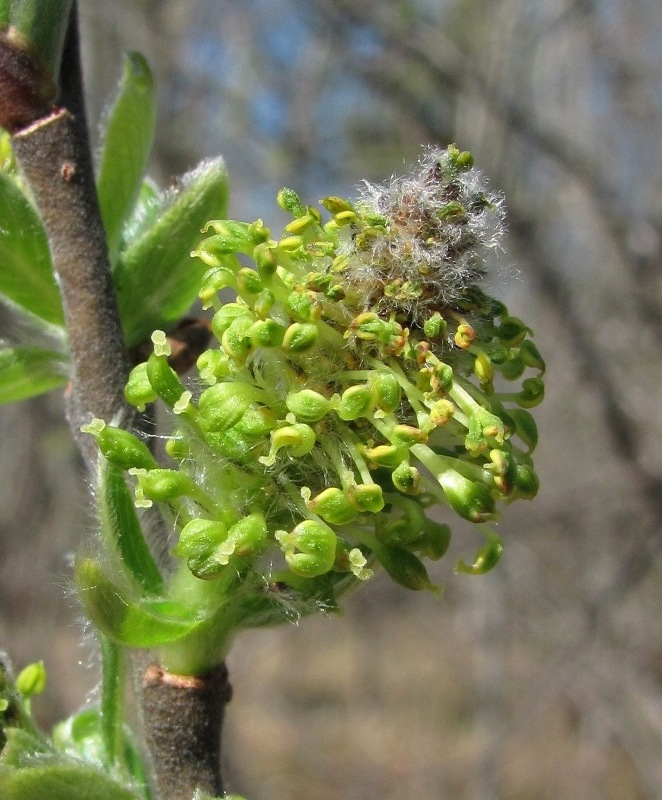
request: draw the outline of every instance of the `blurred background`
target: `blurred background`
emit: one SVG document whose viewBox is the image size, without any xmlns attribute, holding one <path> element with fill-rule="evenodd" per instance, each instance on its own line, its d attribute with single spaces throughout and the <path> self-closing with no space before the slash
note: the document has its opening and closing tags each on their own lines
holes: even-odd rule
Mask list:
<svg viewBox="0 0 662 800">
<path fill-rule="evenodd" d="M 653 800 L 662 797 L 662 605 L 660 546 L 662 542 L 662 377 L 658 356 L 662 342 L 662 11 L 659 0 L 121 0 L 112 3 L 80 1 L 90 118 L 96 120 L 111 97 L 125 50 L 136 49 L 147 55 L 158 81 L 160 108 L 152 175 L 164 184 L 205 156 L 224 153 L 232 179 L 231 217 L 282 224 L 273 199 L 279 187 L 290 184 L 312 204 L 325 194 L 351 195 L 360 179 L 384 180 L 418 158 L 421 143 L 454 143 L 471 151 L 493 187 L 504 190 L 509 214 L 508 267 L 498 291 L 514 313 L 533 323 L 538 347 L 548 361 L 546 402 L 535 411 L 541 433 L 536 462 L 542 487 L 538 499 L 505 510 L 499 529 L 507 549 L 498 568 L 485 577 L 454 576 L 455 559 L 471 556 L 479 541 L 469 528 L 455 523 L 453 551 L 432 572 L 445 587 L 443 598 L 407 593 L 381 578 L 347 600 L 345 618 L 313 619 L 293 628 L 244 634 L 229 659 L 235 692 L 224 731 L 229 788 L 256 800 L 559 800 Z M 51 679 L 47 694 L 34 703 L 45 725 L 72 711 L 92 693 L 97 671 L 92 647 L 78 645 L 82 625 L 68 581 L 71 551 L 93 525 L 81 466 L 62 421 L 61 398 L 54 395 L 0 411 L 0 640 L 18 667 L 43 656 Z"/>
</svg>

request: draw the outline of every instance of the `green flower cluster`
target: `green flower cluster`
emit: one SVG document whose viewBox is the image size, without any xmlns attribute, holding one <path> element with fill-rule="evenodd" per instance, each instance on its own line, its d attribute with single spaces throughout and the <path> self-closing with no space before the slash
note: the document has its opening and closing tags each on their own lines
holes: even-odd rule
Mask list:
<svg viewBox="0 0 662 800">
<path fill-rule="evenodd" d="M 142 441 L 97 420 L 87 427 L 110 462 L 134 475 L 136 506 L 161 505 L 178 533 L 172 552 L 198 580 L 217 581 L 230 574 L 260 576 L 252 585 L 256 593 L 316 596 L 332 607 L 338 592 L 368 577 L 379 563 L 397 583 L 411 589 L 434 589 L 421 558 L 438 559 L 447 551 L 451 529 L 437 519 L 440 502 L 469 522 L 480 524 L 486 542 L 471 565 L 459 564 L 458 569 L 481 573 L 495 564 L 502 549 L 497 535 L 481 525 L 495 519 L 499 503 L 535 496 L 538 484 L 531 457 L 538 436 L 529 409 L 542 401 L 544 362 L 530 338 L 530 328 L 479 287 L 489 251 L 496 247 L 502 216 L 500 198 L 488 191 L 467 152 L 428 150 L 414 173 L 383 186 L 369 186 L 356 204 L 333 196 L 322 200 L 328 219 L 287 188 L 279 192 L 278 204 L 293 217 L 278 240 L 261 222 L 212 221 L 194 255 L 208 266 L 199 296 L 214 313 L 210 327 L 217 342 L 197 358 L 198 377 L 185 385 L 169 364 L 170 346 L 163 331 L 153 333 L 154 352 L 130 374 L 125 397 L 140 410 L 160 398 L 178 420 L 164 447 L 174 464 L 162 469 Z"/>
</svg>

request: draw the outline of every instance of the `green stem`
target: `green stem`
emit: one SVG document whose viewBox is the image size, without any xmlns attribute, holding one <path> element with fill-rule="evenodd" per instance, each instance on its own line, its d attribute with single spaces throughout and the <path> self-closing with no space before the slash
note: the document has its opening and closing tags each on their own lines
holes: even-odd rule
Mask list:
<svg viewBox="0 0 662 800">
<path fill-rule="evenodd" d="M 124 749 L 123 722 L 125 661 L 123 648 L 103 635 L 99 634 L 102 664 L 101 716 L 102 734 L 105 750 L 106 762 L 109 768 L 122 765 L 124 761 Z"/>
</svg>

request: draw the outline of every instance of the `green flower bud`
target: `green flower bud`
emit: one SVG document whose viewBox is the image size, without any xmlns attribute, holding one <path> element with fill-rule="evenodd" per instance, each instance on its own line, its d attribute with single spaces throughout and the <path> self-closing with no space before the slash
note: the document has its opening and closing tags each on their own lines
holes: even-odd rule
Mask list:
<svg viewBox="0 0 662 800">
<path fill-rule="evenodd" d="M 526 338 L 527 334 L 532 333 L 531 329 L 527 326 L 518 318 L 511 316 L 505 316 L 502 320 L 495 332 L 499 339 L 505 344 L 512 347 L 518 345 Z"/>
<path fill-rule="evenodd" d="M 516 476 L 516 465 L 510 451 L 495 449 L 490 451 L 489 456 L 491 464 L 485 467 L 493 474 L 494 484 L 500 493 L 505 496 L 509 495 L 514 488 Z"/>
<path fill-rule="evenodd" d="M 198 405 L 198 410 L 202 421 L 208 431 L 215 432 L 225 431 L 237 424 L 251 404 L 260 398 L 260 391 L 247 384 L 240 382 L 226 382 L 216 384 L 208 388 L 201 394 Z"/>
<path fill-rule="evenodd" d="M 384 467 L 393 469 L 398 466 L 401 462 L 407 458 L 407 451 L 405 447 L 393 445 L 379 445 L 374 447 L 364 449 L 364 454 L 371 463 L 379 467 Z"/>
<path fill-rule="evenodd" d="M 451 506 L 461 517 L 475 523 L 484 522 L 492 518 L 495 510 L 495 502 L 490 490 L 485 484 L 472 481 L 466 478 L 454 470 L 447 470 L 436 477 L 443 490 L 445 497 Z"/>
<path fill-rule="evenodd" d="M 226 541 L 233 546 L 232 555 L 243 558 L 255 555 L 263 550 L 267 542 L 267 530 L 266 521 L 263 515 L 259 513 L 252 513 L 230 527 Z M 230 547 L 225 547 L 227 552 Z"/>
<path fill-rule="evenodd" d="M 448 325 L 446 320 L 438 312 L 434 312 L 424 323 L 423 328 L 426 337 L 432 339 L 442 338 L 446 336 Z"/>
<path fill-rule="evenodd" d="M 506 380 L 513 381 L 518 379 L 523 373 L 525 369 L 524 363 L 518 356 L 511 354 L 506 361 L 503 362 L 499 367 L 501 374 Z"/>
<path fill-rule="evenodd" d="M 456 167 L 460 171 L 466 171 L 471 169 L 474 165 L 474 159 L 472 154 L 468 151 L 463 151 L 458 154 L 455 160 Z"/>
<path fill-rule="evenodd" d="M 423 525 L 424 534 L 422 540 L 417 545 L 417 550 L 424 556 L 433 560 L 438 560 L 445 555 L 450 544 L 451 538 L 451 530 L 449 525 L 440 523 L 426 518 Z"/>
<path fill-rule="evenodd" d="M 270 408 L 264 406 L 256 407 L 250 405 L 241 418 L 234 427 L 234 430 L 240 434 L 250 437 L 264 437 L 277 427 L 277 420 L 273 412 Z"/>
<path fill-rule="evenodd" d="M 477 355 L 474 364 L 474 373 L 483 387 L 484 386 L 488 386 L 492 384 L 494 376 L 494 371 L 490 360 L 486 353 L 480 351 Z"/>
<path fill-rule="evenodd" d="M 290 292 L 286 304 L 286 310 L 291 317 L 303 322 L 310 322 L 315 308 L 315 298 L 313 293 L 302 290 Z"/>
<path fill-rule="evenodd" d="M 153 353 L 150 356 L 146 364 L 146 374 L 156 394 L 172 409 L 186 390 L 180 379 L 174 371 L 168 364 L 166 356 Z"/>
<path fill-rule="evenodd" d="M 245 359 L 250 352 L 253 346 L 250 333 L 253 322 L 251 316 L 244 316 L 235 319 L 225 331 L 221 338 L 221 344 L 226 353 L 232 358 L 239 360 Z"/>
<path fill-rule="evenodd" d="M 27 699 L 35 695 L 40 694 L 45 690 L 46 682 L 46 670 L 43 661 L 39 661 L 28 665 L 20 672 L 16 678 L 15 685 L 16 690 Z"/>
<path fill-rule="evenodd" d="M 286 328 L 272 319 L 266 319 L 264 320 L 258 320 L 252 324 L 248 331 L 253 345 L 257 347 L 275 347 L 280 346 L 283 342 Z"/>
<path fill-rule="evenodd" d="M 332 401 L 328 399 L 321 394 L 310 389 L 304 389 L 297 392 L 290 392 L 286 397 L 285 403 L 287 408 L 299 421 L 307 423 L 313 423 L 320 420 L 332 409 L 333 405 Z"/>
<path fill-rule="evenodd" d="M 391 476 L 393 484 L 397 490 L 408 495 L 417 494 L 420 483 L 420 475 L 419 470 L 412 466 L 406 461 L 404 461 L 396 467 Z"/>
<path fill-rule="evenodd" d="M 437 401 L 430 410 L 430 419 L 433 424 L 438 427 L 441 427 L 447 424 L 453 416 L 455 409 L 454 405 L 450 400 L 442 399 Z"/>
<path fill-rule="evenodd" d="M 328 527 L 312 520 L 305 520 L 300 523 L 289 533 L 282 531 L 277 531 L 275 535 L 285 554 L 285 558 L 291 571 L 296 575 L 307 578 L 313 578 L 324 574 L 333 569 L 335 559 L 337 538 L 334 532 Z"/>
<path fill-rule="evenodd" d="M 287 328 L 284 336 L 282 346 L 285 351 L 294 352 L 303 352 L 313 347 L 317 341 L 318 335 L 318 331 L 315 324 L 307 323 L 294 323 Z"/>
<path fill-rule="evenodd" d="M 350 212 L 354 213 L 354 209 L 350 202 L 342 198 L 335 196 L 329 196 L 322 199 L 320 202 L 331 214 L 336 215 L 345 212 Z"/>
<path fill-rule="evenodd" d="M 442 219 L 454 222 L 463 221 L 466 217 L 466 210 L 462 204 L 456 201 L 450 201 L 443 206 L 438 212 L 438 216 Z"/>
<path fill-rule="evenodd" d="M 457 563 L 455 569 L 456 573 L 464 573 L 477 575 L 484 574 L 492 569 L 499 561 L 503 552 L 503 546 L 500 539 L 496 533 L 489 531 L 486 535 L 487 542 L 478 552 L 472 565 L 469 565 L 462 561 Z"/>
<path fill-rule="evenodd" d="M 334 525 L 344 525 L 356 518 L 359 511 L 351 502 L 346 492 L 340 488 L 332 487 L 325 490 L 307 502 L 307 507 L 327 522 Z"/>
<path fill-rule="evenodd" d="M 370 378 L 370 384 L 373 390 L 375 400 L 378 407 L 387 414 L 395 412 L 400 406 L 402 393 L 400 385 L 396 377 L 391 372 L 379 372 Z"/>
<path fill-rule="evenodd" d="M 124 394 L 127 401 L 141 412 L 145 410 L 147 404 L 154 402 L 158 396 L 151 384 L 147 372 L 147 363 L 141 363 L 131 370 L 127 383 L 124 390 Z"/>
<path fill-rule="evenodd" d="M 534 343 L 530 339 L 525 339 L 520 345 L 519 352 L 519 356 L 524 365 L 530 368 L 537 369 L 541 372 L 544 372 L 546 368 L 545 362 Z"/>
<path fill-rule="evenodd" d="M 349 329 L 358 338 L 367 341 L 380 341 L 384 342 L 388 340 L 388 324 L 376 314 L 372 312 L 365 312 L 358 315 L 351 323 Z"/>
<path fill-rule="evenodd" d="M 473 413 L 469 420 L 469 426 L 467 435 L 465 439 L 465 446 L 472 456 L 477 455 L 487 449 L 493 447 L 503 444 L 505 434 L 503 422 L 500 418 L 483 408 L 480 408 Z"/>
<path fill-rule="evenodd" d="M 301 200 L 300 196 L 292 189 L 285 187 L 277 193 L 277 203 L 281 208 L 291 214 L 295 218 L 303 216 L 306 214 L 306 209 Z"/>
<path fill-rule="evenodd" d="M 368 416 L 374 408 L 375 400 L 375 395 L 371 386 L 365 385 L 358 385 L 350 387 L 343 392 L 337 411 L 339 417 L 343 420 L 348 421 L 357 419 L 360 417 Z"/>
<path fill-rule="evenodd" d="M 215 265 L 204 274 L 198 296 L 203 303 L 205 308 L 208 308 L 216 294 L 228 287 L 232 288 L 236 288 L 236 281 L 234 273 L 225 267 Z M 195 254 L 206 262 L 208 262 L 201 251 L 195 251 Z"/>
<path fill-rule="evenodd" d="M 203 519 L 196 519 L 189 522 L 181 531 L 178 543 L 171 553 L 177 557 L 187 559 L 187 565 L 192 574 L 203 580 L 211 580 L 220 576 L 227 561 L 223 563 L 216 557 L 218 549 L 222 546 L 228 536 L 228 529 L 222 522 Z"/>
<path fill-rule="evenodd" d="M 145 471 L 131 469 L 132 474 L 136 475 L 143 496 L 153 501 L 164 502 L 183 496 L 190 496 L 194 498 L 202 493 L 196 483 L 186 475 L 178 471 L 160 468 L 156 468 Z"/>
<path fill-rule="evenodd" d="M 406 548 L 397 544 L 381 545 L 375 548 L 375 555 L 392 579 L 401 586 L 416 591 L 427 589 L 435 593 L 439 593 L 439 587 L 432 584 L 426 569 L 422 562 Z"/>
<path fill-rule="evenodd" d="M 264 289 L 255 299 L 253 306 L 254 313 L 259 317 L 263 319 L 268 316 L 275 303 L 275 296 L 272 291 L 268 289 Z"/>
<path fill-rule="evenodd" d="M 196 364 L 200 378 L 206 383 L 212 385 L 219 380 L 227 378 L 233 374 L 230 368 L 227 354 L 219 349 L 210 350 L 203 352 L 198 358 Z"/>
<path fill-rule="evenodd" d="M 289 236 L 280 240 L 277 244 L 277 249 L 285 254 L 292 254 L 304 247 L 304 239 L 300 236 Z"/>
<path fill-rule="evenodd" d="M 373 483 L 368 484 L 357 484 L 349 486 L 347 490 L 347 495 L 351 503 L 358 511 L 362 512 L 377 513 L 383 509 L 385 504 L 381 487 Z"/>
<path fill-rule="evenodd" d="M 517 495 L 523 499 L 533 499 L 537 494 L 539 487 L 539 480 L 532 466 L 526 465 L 517 465 L 515 469 L 515 486 L 517 490 Z"/>
<path fill-rule="evenodd" d="M 250 268 L 241 268 L 237 274 L 237 282 L 239 289 L 244 291 L 249 294 L 257 294 L 265 288 L 260 277 L 256 271 Z"/>
<path fill-rule="evenodd" d="M 461 323 L 456 330 L 454 337 L 454 342 L 457 347 L 461 349 L 468 349 L 472 344 L 476 337 L 476 333 L 472 326 L 467 323 Z"/>
<path fill-rule="evenodd" d="M 285 226 L 285 231 L 295 235 L 302 234 L 309 228 L 317 223 L 318 221 L 310 212 L 297 218 Z"/>
<path fill-rule="evenodd" d="M 103 420 L 95 418 L 89 424 L 81 426 L 81 431 L 93 435 L 101 452 L 109 462 L 125 470 L 134 467 L 148 469 L 156 468 L 157 464 L 148 447 L 131 433 L 122 429 L 107 425 Z"/>
<path fill-rule="evenodd" d="M 544 382 L 538 377 L 525 379 L 522 383 L 522 391 L 517 395 L 516 400 L 519 406 L 523 408 L 531 408 L 536 406 L 541 403 L 544 398 Z"/>
<path fill-rule="evenodd" d="M 315 431 L 308 424 L 299 423 L 283 427 L 271 432 L 271 447 L 268 457 L 259 457 L 258 461 L 266 466 L 271 466 L 275 463 L 277 451 L 284 448 L 290 456 L 296 458 L 309 454 L 315 445 L 316 439 Z"/>
<path fill-rule="evenodd" d="M 258 273 L 263 280 L 269 278 L 276 272 L 278 264 L 273 248 L 272 244 L 267 241 L 256 246 L 253 252 L 253 258 L 257 267 Z"/>
<path fill-rule="evenodd" d="M 424 431 L 414 426 L 410 425 L 399 424 L 394 426 L 392 433 L 394 439 L 398 444 L 409 445 L 417 443 L 425 443 L 428 438 L 428 434 Z"/>
<path fill-rule="evenodd" d="M 219 341 L 222 336 L 234 321 L 239 318 L 248 317 L 252 323 L 253 319 L 250 309 L 246 305 L 239 303 L 225 303 L 214 315 L 211 322 L 212 331 Z"/>
</svg>

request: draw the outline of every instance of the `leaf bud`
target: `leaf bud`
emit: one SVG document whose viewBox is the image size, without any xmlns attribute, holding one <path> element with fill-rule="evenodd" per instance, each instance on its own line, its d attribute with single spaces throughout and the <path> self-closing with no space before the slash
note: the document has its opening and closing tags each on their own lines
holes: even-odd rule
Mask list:
<svg viewBox="0 0 662 800">
<path fill-rule="evenodd" d="M 311 520 L 303 520 L 291 532 L 277 531 L 275 535 L 285 554 L 285 558 L 291 571 L 295 574 L 307 578 L 313 578 L 326 573 L 333 569 L 335 559 L 337 538 L 334 532 L 327 526 Z"/>
<path fill-rule="evenodd" d="M 316 325 L 309 323 L 294 323 L 287 328 L 284 336 L 282 346 L 284 350 L 291 352 L 304 352 L 314 346 L 317 340 L 318 332 Z"/>
<path fill-rule="evenodd" d="M 143 362 L 132 369 L 129 375 L 124 391 L 124 395 L 127 401 L 141 412 L 145 410 L 147 404 L 154 402 L 158 396 L 151 384 L 147 372 L 147 365 Z"/>
<path fill-rule="evenodd" d="M 134 467 L 148 469 L 156 468 L 157 463 L 148 447 L 134 435 L 128 431 L 108 425 L 102 420 L 95 418 L 88 424 L 81 426 L 81 431 L 93 435 L 101 452 L 109 462 L 124 470 Z"/>
<path fill-rule="evenodd" d="M 285 401 L 287 408 L 299 421 L 307 423 L 313 423 L 322 419 L 333 407 L 333 402 L 314 390 L 308 389 L 304 389 L 297 392 L 290 392 L 286 397 Z"/>
<path fill-rule="evenodd" d="M 251 404 L 260 398 L 260 391 L 244 382 L 226 382 L 216 384 L 204 390 L 199 399 L 198 410 L 207 430 L 214 432 L 225 431 L 237 424 Z"/>
<path fill-rule="evenodd" d="M 367 385 L 356 385 L 350 387 L 343 392 L 337 411 L 339 417 L 343 420 L 348 421 L 357 419 L 361 417 L 368 416 L 374 408 L 375 399 L 375 395 L 371 386 Z"/>
<path fill-rule="evenodd" d="M 16 690 L 25 698 L 29 698 L 35 695 L 40 694 L 45 690 L 46 682 L 46 671 L 43 660 L 30 664 L 23 668 L 16 678 L 15 683 Z"/>
</svg>

